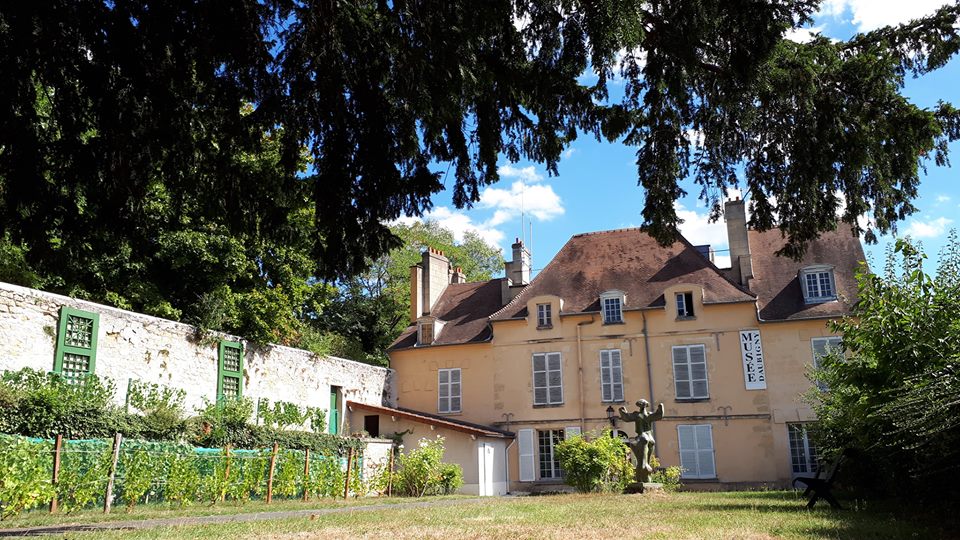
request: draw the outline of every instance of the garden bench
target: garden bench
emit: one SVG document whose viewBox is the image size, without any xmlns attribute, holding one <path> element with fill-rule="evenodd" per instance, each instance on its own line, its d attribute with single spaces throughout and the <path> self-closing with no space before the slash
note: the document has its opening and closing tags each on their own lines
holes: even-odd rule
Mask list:
<svg viewBox="0 0 960 540">
<path fill-rule="evenodd" d="M 793 486 L 797 488 L 797 482 L 806 485 L 803 497 L 809 497 L 807 508 L 813 508 L 817 501 L 822 498 L 828 502 L 833 508 L 839 509 L 843 508 L 832 494 L 832 486 L 837 473 L 842 463 L 850 454 L 850 450 L 844 450 L 839 457 L 831 463 L 825 461 L 821 461 L 814 476 L 798 476 L 793 479 Z"/>
</svg>

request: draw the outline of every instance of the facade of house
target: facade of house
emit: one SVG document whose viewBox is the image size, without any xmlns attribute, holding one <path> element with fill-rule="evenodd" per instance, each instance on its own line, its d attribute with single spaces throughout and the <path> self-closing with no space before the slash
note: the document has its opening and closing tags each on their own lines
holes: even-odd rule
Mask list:
<svg viewBox="0 0 960 540">
<path fill-rule="evenodd" d="M 665 418 L 656 424 L 657 454 L 662 464 L 682 466 L 684 483 L 705 488 L 787 484 L 793 475 L 812 472 L 817 454 L 806 432 L 815 415 L 800 397 L 812 385 L 806 374 L 819 356 L 840 343 L 827 322 L 848 314 L 856 293 L 855 275 L 864 257 L 859 240 L 846 232 L 826 233 L 810 244 L 801 262 L 774 256 L 783 243 L 779 231 L 759 232 L 747 229 L 743 201 L 730 201 L 725 209 L 732 267 L 723 270 L 713 265 L 711 249 L 681 240 L 665 248 L 637 228 L 575 235 L 531 282 L 528 253 L 520 241 L 513 246 L 513 260 L 506 264 L 506 278 L 467 284 L 439 250 L 427 250 L 420 265 L 411 268 L 411 323 L 390 349 L 398 409 L 421 411 L 454 422 L 464 422 L 515 435 L 503 447 L 505 484 L 509 490 L 533 490 L 562 480 L 563 473 L 552 449 L 567 436 L 613 428 L 619 435 L 634 436 L 634 429 L 616 418 L 620 406 L 634 411 L 638 399 L 665 403 Z"/>
</svg>

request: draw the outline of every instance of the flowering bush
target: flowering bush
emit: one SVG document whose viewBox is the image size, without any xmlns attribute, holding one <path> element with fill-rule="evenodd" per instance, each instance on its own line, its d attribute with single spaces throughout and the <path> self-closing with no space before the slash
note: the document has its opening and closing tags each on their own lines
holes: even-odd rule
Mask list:
<svg viewBox="0 0 960 540">
<path fill-rule="evenodd" d="M 634 478 L 634 468 L 629 458 L 629 449 L 619 437 L 612 437 L 610 431 L 606 430 L 599 434 L 593 434 L 591 441 L 581 435 L 576 435 L 557 444 L 555 452 L 565 473 L 565 482 L 582 492 L 605 492 L 620 493 Z"/>
</svg>

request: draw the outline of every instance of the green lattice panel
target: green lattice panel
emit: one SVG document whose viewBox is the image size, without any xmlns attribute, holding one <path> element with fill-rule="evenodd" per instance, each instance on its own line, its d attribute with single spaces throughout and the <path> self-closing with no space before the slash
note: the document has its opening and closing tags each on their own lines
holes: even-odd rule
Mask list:
<svg viewBox="0 0 960 540">
<path fill-rule="evenodd" d="M 63 358 L 61 373 L 67 380 L 79 380 L 89 374 L 90 370 L 90 357 L 71 353 L 64 353 Z"/>
<path fill-rule="evenodd" d="M 241 366 L 241 351 L 239 348 L 231 347 L 224 347 L 223 352 L 223 369 L 226 371 L 240 372 Z"/>
<path fill-rule="evenodd" d="M 235 398 L 239 396 L 239 379 L 235 377 L 225 376 L 224 375 L 222 383 L 222 393 L 225 398 Z"/>
<path fill-rule="evenodd" d="M 94 321 L 91 319 L 72 315 L 68 315 L 68 319 L 65 332 L 64 341 L 67 346 L 89 349 L 92 341 Z"/>
</svg>

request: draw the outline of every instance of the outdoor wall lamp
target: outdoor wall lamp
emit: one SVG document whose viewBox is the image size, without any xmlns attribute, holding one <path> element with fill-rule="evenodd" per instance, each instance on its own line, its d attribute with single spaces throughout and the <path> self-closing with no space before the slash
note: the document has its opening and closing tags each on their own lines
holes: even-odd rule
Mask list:
<svg viewBox="0 0 960 540">
<path fill-rule="evenodd" d="M 617 426 L 616 422 L 617 418 L 614 408 L 613 409 L 612 405 L 607 407 L 606 411 L 607 417 L 610 423 L 612 428 L 615 430 Z"/>
</svg>

